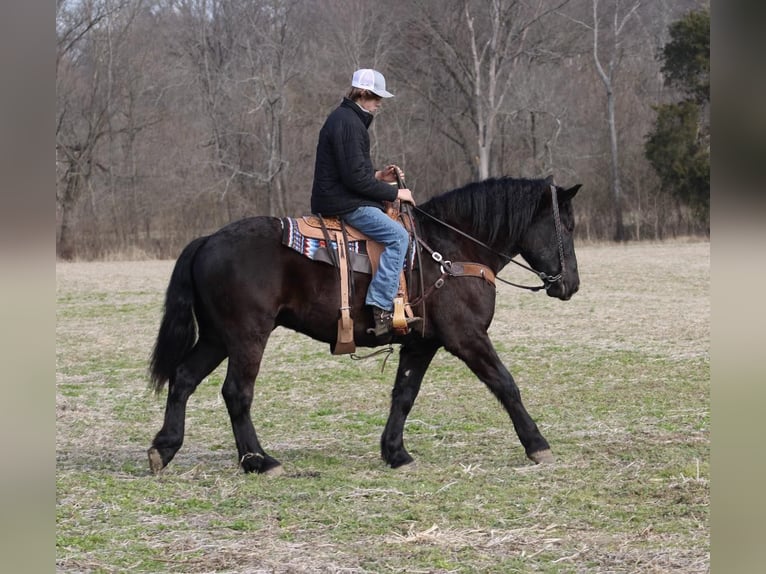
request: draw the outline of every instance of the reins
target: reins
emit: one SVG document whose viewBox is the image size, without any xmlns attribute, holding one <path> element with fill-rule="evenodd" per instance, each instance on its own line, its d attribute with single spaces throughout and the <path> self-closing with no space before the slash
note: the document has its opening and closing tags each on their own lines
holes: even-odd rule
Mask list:
<svg viewBox="0 0 766 574">
<path fill-rule="evenodd" d="M 417 226 L 410 210 L 412 208 L 418 209 L 415 205 L 410 206 L 407 202 L 401 202 L 400 208 L 401 212 L 407 216 L 410 220 L 410 226 L 414 242 L 414 255 L 417 260 L 417 266 L 419 275 L 419 279 L 421 287 L 424 285 L 423 270 L 420 258 L 420 251 L 416 246 L 423 243 L 419 237 L 417 231 Z M 396 171 L 397 188 L 402 189 L 407 187 L 398 169 Z M 408 261 L 410 258 L 408 252 Z"/>
<path fill-rule="evenodd" d="M 506 284 L 535 292 L 543 289 L 547 290 L 561 279 L 565 270 L 562 233 L 556 186 L 550 185 L 555 228 L 556 232 L 560 265 L 560 272 L 552 276 L 544 272 L 538 271 L 527 265 L 515 260 L 512 256 L 499 252 L 483 242 L 416 206 L 412 206 L 417 212 L 426 216 L 440 224 L 486 249 L 496 255 L 506 259 L 520 267 L 537 275 L 544 283 L 538 286 L 521 285 L 496 276 L 496 279 Z M 433 259 L 442 266 L 443 273 L 450 274 L 450 261 L 444 259 L 442 255 L 426 244 L 423 240 L 416 237 L 416 241 L 428 251 Z"/>
</svg>

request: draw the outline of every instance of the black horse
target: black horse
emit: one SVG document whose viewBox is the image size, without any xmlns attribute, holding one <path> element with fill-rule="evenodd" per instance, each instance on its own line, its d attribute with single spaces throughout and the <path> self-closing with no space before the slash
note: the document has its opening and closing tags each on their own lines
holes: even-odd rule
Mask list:
<svg viewBox="0 0 766 574">
<path fill-rule="evenodd" d="M 403 444 L 403 429 L 426 371 L 437 350 L 442 347 L 460 359 L 486 384 L 508 413 L 528 457 L 536 463 L 553 461 L 549 445 L 522 404 L 519 389 L 495 352 L 487 332 L 494 314 L 496 290 L 491 278 L 519 253 L 543 280 L 547 295 L 567 301 L 580 287 L 573 241 L 574 218 L 571 201 L 581 185 L 565 189 L 552 184 L 552 178 L 535 180 L 499 178 L 471 184 L 435 197 L 413 210 L 420 250 L 425 255 L 415 271 L 424 280 L 409 282 L 410 300 L 425 320 L 421 330 L 394 337 L 393 342 L 401 344 L 398 369 L 393 389 L 389 416 L 381 437 L 381 457 L 394 469 L 414 461 Z M 173 458 L 183 444 L 187 400 L 201 381 L 228 356 L 228 367 L 222 391 L 230 418 L 241 465 L 245 472 L 275 473 L 281 470 L 280 462 L 267 454 L 259 442 L 250 416 L 254 384 L 271 331 L 279 325 L 331 344 L 336 340 L 339 308 L 338 271 L 333 266 L 308 259 L 282 244 L 282 221 L 274 217 L 252 217 L 233 222 L 209 236 L 197 238 L 187 245 L 176 262 L 167 291 L 164 312 L 150 365 L 152 386 L 158 394 L 166 382 L 170 382 L 163 425 L 148 451 L 151 471 L 160 472 Z M 383 343 L 367 333 L 373 318 L 363 301 L 371 275 L 354 272 L 353 306 L 355 344 L 365 347 L 377 347 Z M 459 267 L 474 267 L 488 272 L 461 277 Z M 463 266 L 456 262 L 473 262 L 474 266 Z"/>
</svg>

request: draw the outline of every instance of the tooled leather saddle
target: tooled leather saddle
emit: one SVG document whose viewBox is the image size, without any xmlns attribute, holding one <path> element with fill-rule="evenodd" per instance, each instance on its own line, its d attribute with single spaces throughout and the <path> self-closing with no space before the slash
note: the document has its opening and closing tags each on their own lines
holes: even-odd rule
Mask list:
<svg viewBox="0 0 766 574">
<path fill-rule="evenodd" d="M 316 215 L 308 215 L 298 218 L 281 218 L 283 232 L 282 243 L 309 258 L 313 260 L 331 264 L 338 269 L 339 276 L 340 302 L 337 339 L 332 351 L 334 355 L 353 353 L 356 349 L 354 338 L 354 322 L 351 313 L 351 287 L 354 271 L 363 273 L 374 274 L 377 270 L 383 246 L 353 227 L 343 222 L 337 217 L 324 217 Z M 400 282 L 395 300 L 392 326 L 394 333 L 402 335 L 408 333 L 407 318 L 415 317 L 409 302 L 404 268 L 400 274 Z M 386 202 L 387 214 L 404 225 L 412 235 L 412 221 L 410 217 L 400 212 L 398 202 Z M 405 264 L 412 264 L 411 260 Z"/>
</svg>

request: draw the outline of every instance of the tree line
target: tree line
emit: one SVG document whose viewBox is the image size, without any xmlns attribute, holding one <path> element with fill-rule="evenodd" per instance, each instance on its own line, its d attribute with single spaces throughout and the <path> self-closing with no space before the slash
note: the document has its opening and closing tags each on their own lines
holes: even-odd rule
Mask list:
<svg viewBox="0 0 766 574">
<path fill-rule="evenodd" d="M 316 141 L 322 123 L 347 90 L 353 70 L 369 66 L 382 71 L 393 94 L 369 129 L 375 164 L 398 163 L 420 202 L 468 182 L 493 176 L 540 177 L 552 174 L 561 185 L 584 184 L 577 203 L 577 233 L 581 239 L 643 240 L 708 233 L 709 163 L 708 100 L 699 91 L 704 83 L 704 26 L 678 24 L 709 12 L 708 1 L 698 0 L 304 0 L 57 0 L 56 218 L 58 258 L 126 256 L 175 257 L 185 242 L 248 215 L 298 215 L 308 212 Z M 698 65 L 697 76 L 683 75 L 691 57 Z M 688 42 L 688 50 L 669 50 Z"/>
</svg>

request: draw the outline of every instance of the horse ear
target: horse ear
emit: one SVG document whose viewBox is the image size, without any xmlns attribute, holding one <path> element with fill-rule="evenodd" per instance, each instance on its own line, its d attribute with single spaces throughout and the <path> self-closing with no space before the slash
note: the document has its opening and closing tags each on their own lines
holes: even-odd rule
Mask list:
<svg viewBox="0 0 766 574">
<path fill-rule="evenodd" d="M 554 184 L 554 179 L 553 175 L 548 175 L 544 180 L 545 184 L 549 186 Z"/>
<path fill-rule="evenodd" d="M 566 189 L 561 192 L 562 199 L 571 200 L 576 194 L 580 188 L 581 188 L 582 184 L 577 184 L 570 188 Z"/>
</svg>

